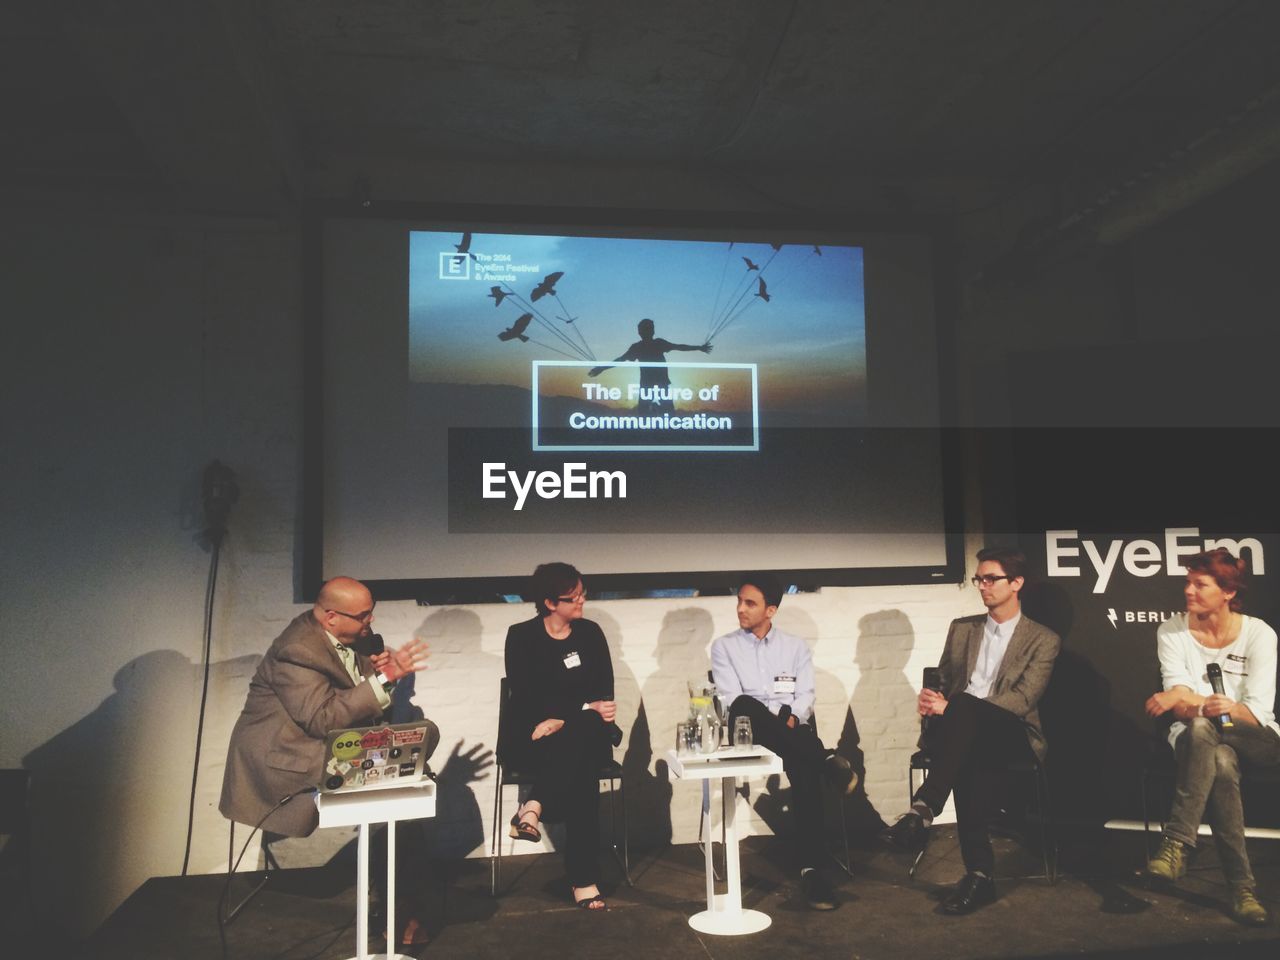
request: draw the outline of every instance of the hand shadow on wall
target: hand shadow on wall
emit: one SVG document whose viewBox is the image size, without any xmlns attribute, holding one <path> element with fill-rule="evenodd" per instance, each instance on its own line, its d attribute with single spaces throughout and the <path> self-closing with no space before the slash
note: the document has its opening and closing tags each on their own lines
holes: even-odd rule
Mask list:
<svg viewBox="0 0 1280 960">
<path fill-rule="evenodd" d="M 477 614 L 470 610 L 449 608 L 431 611 L 413 633 L 427 641 L 432 650 L 433 688 L 452 688 L 465 690 L 474 714 L 492 716 L 493 743 L 478 741 L 464 751 L 465 738 L 454 739 L 441 710 L 433 717 L 429 693 L 420 704 L 415 701 L 417 675 L 411 675 L 398 685 L 392 701 L 392 722 L 402 722 L 426 715 L 441 727 L 441 745 L 429 763 L 437 775 L 437 817 L 419 822 L 426 850 L 436 861 L 459 861 L 478 848 L 487 851 L 484 816 L 472 785 L 491 777 L 497 733 L 499 680 L 506 672 L 501 658 L 481 651 L 482 622 Z M 449 755 L 442 757 L 444 744 L 455 742 Z"/>
</svg>

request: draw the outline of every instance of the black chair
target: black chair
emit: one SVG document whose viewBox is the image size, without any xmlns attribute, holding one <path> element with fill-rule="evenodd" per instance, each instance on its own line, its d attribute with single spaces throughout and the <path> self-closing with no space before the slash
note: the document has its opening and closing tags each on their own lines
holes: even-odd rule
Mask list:
<svg viewBox="0 0 1280 960">
<path fill-rule="evenodd" d="M 496 760 L 496 783 L 494 795 L 493 828 L 491 847 L 491 896 L 496 896 L 501 876 L 502 840 L 505 823 L 502 818 L 504 787 L 511 785 L 521 786 L 532 783 L 531 774 L 505 761 L 502 746 L 510 741 L 511 732 L 506 728 L 509 722 L 507 708 L 510 698 L 509 678 L 503 677 L 500 681 L 499 714 Z M 632 885 L 629 869 L 628 829 L 626 813 L 626 798 L 622 764 L 610 759 L 599 768 L 599 780 L 609 780 L 611 849 L 622 870 L 626 884 Z M 618 846 L 616 805 L 616 788 L 623 788 L 622 833 L 622 846 Z"/>
<path fill-rule="evenodd" d="M 1052 804 L 1047 771 L 1033 754 L 1029 760 L 1010 763 L 1006 768 L 1012 775 L 1030 775 L 1034 783 L 1035 810 L 1034 815 L 1040 826 L 1041 834 L 1041 848 L 1044 866 L 1044 877 L 1050 885 L 1056 884 L 1058 877 L 1058 848 L 1052 813 Z M 908 806 L 915 799 L 915 771 L 927 772 L 931 766 L 931 757 L 922 749 L 913 754 L 909 762 L 908 781 Z M 922 849 L 914 859 L 909 870 L 909 876 L 913 879 L 926 850 Z"/>
</svg>

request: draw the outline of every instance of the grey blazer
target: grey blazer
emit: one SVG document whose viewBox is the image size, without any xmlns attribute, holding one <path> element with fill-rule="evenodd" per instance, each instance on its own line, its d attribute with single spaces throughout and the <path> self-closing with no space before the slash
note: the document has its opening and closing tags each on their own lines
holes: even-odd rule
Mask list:
<svg viewBox="0 0 1280 960">
<path fill-rule="evenodd" d="M 295 618 L 272 644 L 253 677 L 243 711 L 235 724 L 230 740 L 219 809 L 230 820 L 255 826 L 279 800 L 299 789 L 319 785 L 325 762 L 325 736 L 339 727 L 373 725 L 383 713 L 369 682 L 354 683 L 311 610 Z M 265 822 L 262 829 L 290 836 L 309 835 L 319 823 L 314 799 L 302 795 L 277 810 Z M 366 677 L 374 671 L 370 659 L 357 655 L 360 673 Z"/>
<path fill-rule="evenodd" d="M 988 702 L 1006 710 L 1023 720 L 1030 747 L 1043 763 L 1047 753 L 1047 746 L 1041 727 L 1038 704 L 1047 687 L 1060 646 L 1058 634 L 1024 614 L 1016 627 L 999 668 Z M 950 626 L 939 666 L 943 681 L 943 693 L 948 699 L 963 692 L 975 668 L 985 626 L 986 614 L 955 619 Z"/>
</svg>

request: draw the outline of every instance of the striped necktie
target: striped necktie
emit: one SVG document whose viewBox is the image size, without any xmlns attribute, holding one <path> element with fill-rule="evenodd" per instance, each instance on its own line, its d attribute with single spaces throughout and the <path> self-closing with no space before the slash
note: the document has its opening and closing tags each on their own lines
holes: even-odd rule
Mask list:
<svg viewBox="0 0 1280 960">
<path fill-rule="evenodd" d="M 348 674 L 355 684 L 359 684 L 363 679 L 359 672 L 358 663 L 354 652 L 350 647 L 338 642 L 335 646 L 339 656 Z"/>
</svg>

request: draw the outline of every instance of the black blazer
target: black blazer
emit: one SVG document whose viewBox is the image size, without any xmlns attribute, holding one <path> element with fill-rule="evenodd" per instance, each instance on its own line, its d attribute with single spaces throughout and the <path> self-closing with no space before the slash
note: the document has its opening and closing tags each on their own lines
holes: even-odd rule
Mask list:
<svg viewBox="0 0 1280 960">
<path fill-rule="evenodd" d="M 535 725 L 549 718 L 566 719 L 581 711 L 583 704 L 593 700 L 614 700 L 614 681 L 611 659 L 606 640 L 597 624 L 586 619 L 572 621 L 570 636 L 562 641 L 548 636 L 541 616 L 509 627 L 505 647 L 505 665 L 511 697 L 500 738 L 499 752 L 506 763 L 518 763 L 525 754 Z M 572 654 L 577 654 L 579 665 L 569 668 L 564 661 Z"/>
</svg>

